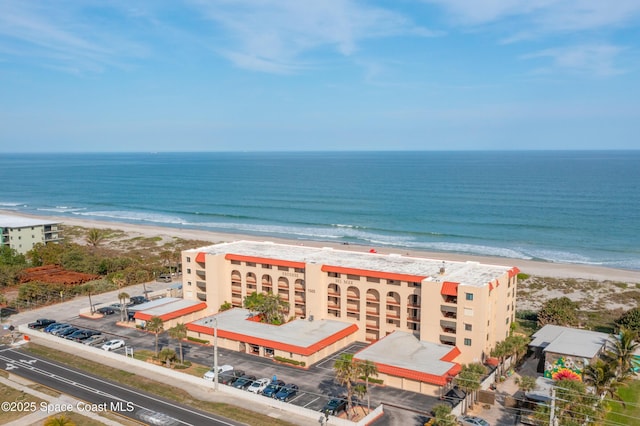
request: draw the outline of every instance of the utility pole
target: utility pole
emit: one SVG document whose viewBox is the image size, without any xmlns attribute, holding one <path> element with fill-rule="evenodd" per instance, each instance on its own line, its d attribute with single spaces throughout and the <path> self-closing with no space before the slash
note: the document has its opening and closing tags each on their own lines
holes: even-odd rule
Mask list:
<svg viewBox="0 0 640 426">
<path fill-rule="evenodd" d="M 555 426 L 556 422 L 555 413 L 555 401 L 556 391 L 555 387 L 551 389 L 551 397 L 550 410 L 549 425 L 551 426 Z"/>
<path fill-rule="evenodd" d="M 218 355 L 217 334 L 217 330 L 218 326 L 217 317 L 214 317 L 214 390 L 218 392 L 218 385 L 219 381 L 218 374 Z"/>
</svg>

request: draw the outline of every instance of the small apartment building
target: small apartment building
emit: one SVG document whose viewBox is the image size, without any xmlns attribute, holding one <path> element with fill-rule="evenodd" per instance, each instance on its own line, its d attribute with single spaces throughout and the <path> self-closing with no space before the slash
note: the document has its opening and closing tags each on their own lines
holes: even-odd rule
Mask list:
<svg viewBox="0 0 640 426">
<path fill-rule="evenodd" d="M 182 251 L 184 299 L 206 302 L 208 314 L 216 314 L 223 303 L 229 303 L 234 307 L 242 307 L 244 297 L 255 292 L 273 292 L 289 303 L 288 317 L 340 321 L 357 325 L 355 340 L 373 343 L 395 331 L 411 333 L 422 341 L 459 348 L 457 363 L 482 362 L 496 345 L 507 337 L 514 318 L 518 268 L 480 264 L 476 262 L 454 262 L 391 254 L 382 254 L 266 242 L 238 241 Z"/>
<path fill-rule="evenodd" d="M 62 235 L 60 223 L 46 221 L 18 216 L 0 215 L 0 247 L 7 246 L 21 254 L 25 254 L 34 247 L 37 243 L 56 243 L 62 240 Z"/>
</svg>

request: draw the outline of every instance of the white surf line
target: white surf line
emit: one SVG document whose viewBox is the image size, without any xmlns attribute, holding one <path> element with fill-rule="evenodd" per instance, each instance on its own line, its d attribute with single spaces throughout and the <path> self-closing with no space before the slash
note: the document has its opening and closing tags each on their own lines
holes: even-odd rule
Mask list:
<svg viewBox="0 0 640 426">
<path fill-rule="evenodd" d="M 191 410 L 185 407 L 179 406 L 168 401 L 158 399 L 152 395 L 144 394 L 135 390 L 126 388 L 117 384 L 109 382 L 104 384 L 124 391 L 129 392 L 159 403 L 173 407 L 176 409 L 188 412 L 198 416 L 230 426 L 236 426 L 232 424 L 217 418 L 209 416 L 205 414 Z M 86 374 L 60 365 L 55 364 L 44 359 L 32 357 L 33 359 L 73 373 L 94 381 L 99 381 L 100 379 Z M 121 400 L 127 402 L 120 397 L 115 397 L 115 399 Z M 17 352 L 12 350 L 13 354 Z M 26 356 L 31 356 L 26 354 L 22 354 Z M 148 409 L 145 407 L 139 407 L 142 408 Z M 46 373 L 50 375 L 53 373 Z"/>
</svg>

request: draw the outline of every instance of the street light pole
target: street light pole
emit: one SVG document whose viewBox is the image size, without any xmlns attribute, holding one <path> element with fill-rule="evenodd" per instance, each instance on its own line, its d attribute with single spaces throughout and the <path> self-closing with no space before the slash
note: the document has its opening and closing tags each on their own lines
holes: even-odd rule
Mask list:
<svg viewBox="0 0 640 426">
<path fill-rule="evenodd" d="M 218 391 L 218 384 L 219 380 L 218 375 L 218 357 L 217 334 L 217 327 L 218 329 L 217 317 L 214 317 L 214 387 L 215 391 Z"/>
</svg>

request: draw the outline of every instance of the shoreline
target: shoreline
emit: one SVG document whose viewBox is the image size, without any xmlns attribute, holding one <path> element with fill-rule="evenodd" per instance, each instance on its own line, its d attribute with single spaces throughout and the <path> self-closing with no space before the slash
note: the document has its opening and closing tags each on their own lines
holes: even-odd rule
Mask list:
<svg viewBox="0 0 640 426">
<path fill-rule="evenodd" d="M 346 245 L 333 242 L 310 240 L 297 240 L 272 237 L 201 230 L 197 229 L 177 228 L 153 225 L 128 223 L 64 217 L 49 215 L 33 215 L 7 210 L 0 210 L 0 214 L 61 223 L 62 225 L 77 226 L 85 228 L 112 229 L 119 229 L 133 236 L 138 235 L 146 237 L 161 237 L 167 240 L 178 238 L 189 240 L 199 240 L 214 243 L 228 242 L 237 240 L 270 241 L 287 244 L 300 245 L 315 247 L 331 247 L 336 249 L 358 251 L 369 251 L 372 247 L 379 253 L 385 254 L 394 253 L 416 257 L 428 258 L 449 261 L 472 261 L 487 264 L 514 267 L 518 267 L 522 273 L 543 277 L 586 279 L 600 281 L 611 281 L 633 283 L 640 283 L 640 271 L 619 269 L 589 265 L 562 263 L 555 263 L 531 260 L 504 258 L 491 256 L 469 255 L 444 252 L 437 252 L 402 248 L 376 247 L 352 244 Z"/>
</svg>

